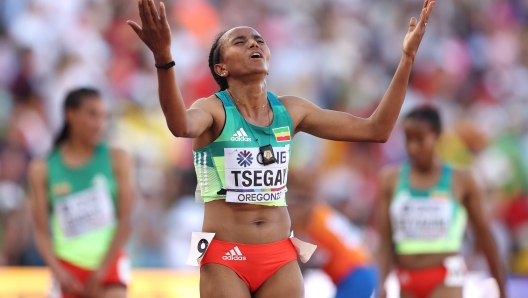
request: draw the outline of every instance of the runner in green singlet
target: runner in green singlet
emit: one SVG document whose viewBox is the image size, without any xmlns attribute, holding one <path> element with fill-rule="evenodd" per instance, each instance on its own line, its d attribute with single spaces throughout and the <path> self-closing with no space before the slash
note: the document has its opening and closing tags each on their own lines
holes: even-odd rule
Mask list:
<svg viewBox="0 0 528 298">
<path fill-rule="evenodd" d="M 385 169 L 381 175 L 381 187 L 378 220 L 381 239 L 379 254 L 382 282 L 386 279 L 394 263 L 400 285 L 402 298 L 461 298 L 465 275 L 467 271 L 463 258 L 459 254 L 468 217 L 472 225 L 479 244 L 487 259 L 491 273 L 498 283 L 501 297 L 505 297 L 504 272 L 499 262 L 495 243 L 482 210 L 482 206 L 478 188 L 470 172 L 454 169 L 440 161 L 435 154 L 435 146 L 441 131 L 441 124 L 439 114 L 434 108 L 422 107 L 411 111 L 405 118 L 403 125 L 406 137 L 406 147 L 410 160 L 402 165 Z"/>
<path fill-rule="evenodd" d="M 108 115 L 104 103 L 95 89 L 82 88 L 70 92 L 65 101 L 65 125 L 56 142 L 55 147 L 47 158 L 32 161 L 29 172 L 29 178 L 33 196 L 32 209 L 35 226 L 35 241 L 42 256 L 51 270 L 56 287 L 52 296 L 61 294 L 63 298 L 83 297 L 114 298 L 126 297 L 126 288 L 130 273 L 130 264 L 123 249 L 131 230 L 130 219 L 134 197 L 134 192 L 131 180 L 131 163 L 125 151 L 109 148 L 101 139 L 104 133 Z"/>
<path fill-rule="evenodd" d="M 160 5 L 159 15 L 154 0 L 138 0 L 141 26 L 131 21 L 127 22 L 153 53 L 157 69 L 160 102 L 170 131 L 177 137 L 192 138 L 195 167 L 199 185 L 200 196 L 206 204 L 202 233 L 193 233 L 189 262 L 201 264 L 200 294 L 202 298 L 277 297 L 304 297 L 304 288 L 296 253 L 305 261 L 314 247 L 290 237 L 290 221 L 285 200 L 290 143 L 295 133 L 302 132 L 330 140 L 368 142 L 386 142 L 396 121 L 404 99 L 412 65 L 434 4 L 434 0 L 425 0 L 419 21 L 412 17 L 403 43 L 401 60 L 393 79 L 379 106 L 368 119 L 358 118 L 346 113 L 321 109 L 309 101 L 293 96 L 277 96 L 267 90 L 266 83 L 270 62 L 270 51 L 263 37 L 254 29 L 247 27 L 237 27 L 227 31 L 216 38 L 209 55 L 209 69 L 220 88 L 220 92 L 198 100 L 187 110 L 176 82 L 171 53 L 171 35 L 164 4 Z"/>
</svg>

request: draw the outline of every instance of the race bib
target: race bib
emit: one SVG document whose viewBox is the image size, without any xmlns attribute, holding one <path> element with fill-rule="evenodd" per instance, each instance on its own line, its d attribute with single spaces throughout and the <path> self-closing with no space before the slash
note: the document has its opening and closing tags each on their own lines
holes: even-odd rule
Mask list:
<svg viewBox="0 0 528 298">
<path fill-rule="evenodd" d="M 199 266 L 201 261 L 207 250 L 209 245 L 214 237 L 215 233 L 193 232 L 191 240 L 190 252 L 186 264 L 192 266 Z"/>
<path fill-rule="evenodd" d="M 465 279 L 467 275 L 467 269 L 466 264 L 462 256 L 457 255 L 455 256 L 451 256 L 444 259 L 444 266 L 447 270 L 446 276 L 444 280 L 444 285 L 452 287 L 459 287 L 464 285 Z"/>
<path fill-rule="evenodd" d="M 399 241 L 408 239 L 421 240 L 434 240 L 444 238 L 448 233 L 452 218 L 453 210 L 453 205 L 451 201 L 447 199 L 443 200 L 427 200 L 399 200 L 392 203 L 391 210 L 393 220 L 392 224 L 394 232 L 394 240 Z"/>
<path fill-rule="evenodd" d="M 54 203 L 54 211 L 57 217 L 59 225 L 66 238 L 73 238 L 96 230 L 101 228 L 110 226 L 116 224 L 115 209 L 111 197 L 107 189 L 102 187 L 96 187 L 64 197 L 61 201 Z"/>
<path fill-rule="evenodd" d="M 289 145 L 282 147 L 273 147 L 276 162 L 266 166 L 262 164 L 262 157 L 259 148 L 224 148 L 225 165 L 226 201 L 234 203 L 269 202 L 274 202 L 284 198 L 286 190 L 287 177 L 289 157 Z"/>
</svg>

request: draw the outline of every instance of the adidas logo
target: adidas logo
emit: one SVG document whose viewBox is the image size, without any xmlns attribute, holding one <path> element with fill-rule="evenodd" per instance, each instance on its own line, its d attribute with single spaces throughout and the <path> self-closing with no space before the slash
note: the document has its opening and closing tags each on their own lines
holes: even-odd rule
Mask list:
<svg viewBox="0 0 528 298">
<path fill-rule="evenodd" d="M 235 247 L 228 252 L 227 252 L 225 256 L 222 257 L 223 260 L 242 261 L 246 260 L 246 257 L 242 255 L 241 251 L 239 250 L 238 246 L 235 246 Z"/>
<path fill-rule="evenodd" d="M 231 137 L 231 141 L 236 141 L 251 142 L 251 137 L 250 139 L 243 128 L 241 128 Z"/>
</svg>

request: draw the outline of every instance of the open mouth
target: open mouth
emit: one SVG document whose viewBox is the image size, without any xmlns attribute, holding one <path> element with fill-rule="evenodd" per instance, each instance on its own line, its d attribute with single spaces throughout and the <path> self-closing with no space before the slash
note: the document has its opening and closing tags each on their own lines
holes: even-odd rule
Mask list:
<svg viewBox="0 0 528 298">
<path fill-rule="evenodd" d="M 257 53 L 253 53 L 251 56 L 252 59 L 258 59 L 262 58 L 262 55 L 261 54 L 256 52 Z"/>
</svg>

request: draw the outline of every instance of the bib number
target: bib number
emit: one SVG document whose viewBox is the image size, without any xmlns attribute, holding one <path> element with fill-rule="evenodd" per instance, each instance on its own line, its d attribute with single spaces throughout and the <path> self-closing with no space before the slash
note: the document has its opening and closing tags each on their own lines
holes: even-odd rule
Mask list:
<svg viewBox="0 0 528 298">
<path fill-rule="evenodd" d="M 54 210 L 58 220 L 59 225 L 66 238 L 73 238 L 106 227 L 116 224 L 115 208 L 110 195 L 105 187 L 95 187 L 84 191 L 72 194 L 64 198 L 60 201 L 54 204 Z"/>
<path fill-rule="evenodd" d="M 201 260 L 205 254 L 215 234 L 216 233 L 193 232 L 191 239 L 190 252 L 186 264 L 192 266 L 199 266 Z"/>
</svg>

